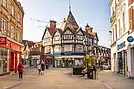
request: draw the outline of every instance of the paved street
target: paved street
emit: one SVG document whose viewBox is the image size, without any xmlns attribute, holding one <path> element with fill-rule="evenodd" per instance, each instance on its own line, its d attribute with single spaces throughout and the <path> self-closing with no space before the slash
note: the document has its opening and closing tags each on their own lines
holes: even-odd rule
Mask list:
<svg viewBox="0 0 134 89">
<path fill-rule="evenodd" d="M 114 74 L 110 72 L 103 72 L 103 71 L 99 73 L 99 76 L 97 80 L 90 80 L 85 77 L 86 78 L 83 78 L 79 76 L 75 76 L 71 74 L 72 70 L 70 69 L 50 69 L 46 71 L 44 75 L 40 75 L 40 77 L 37 73 L 37 70 L 35 69 L 26 69 L 25 71 L 25 75 L 23 80 L 18 82 L 17 75 L 9 75 L 2 77 L 0 77 L 0 89 L 76 89 L 74 88 L 81 89 L 132 89 L 134 86 L 132 83 L 134 83 L 134 80 L 130 80 L 126 79 L 121 76 L 118 76 L 118 77 Z M 129 88 L 126 88 L 127 87 Z"/>
</svg>

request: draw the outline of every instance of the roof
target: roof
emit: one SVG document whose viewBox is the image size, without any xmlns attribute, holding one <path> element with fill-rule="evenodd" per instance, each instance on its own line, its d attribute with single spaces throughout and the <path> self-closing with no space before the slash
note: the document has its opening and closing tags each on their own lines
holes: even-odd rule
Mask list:
<svg viewBox="0 0 134 89">
<path fill-rule="evenodd" d="M 40 47 L 35 47 L 37 48 L 32 48 L 30 52 L 30 55 L 39 55 L 40 53 Z"/>
<path fill-rule="evenodd" d="M 62 30 L 60 28 L 56 28 L 53 32 L 52 36 L 53 35 L 58 31 L 61 35 L 62 34 Z"/>
<path fill-rule="evenodd" d="M 72 30 L 77 30 L 79 27 L 71 11 L 69 11 L 69 14 L 65 17 L 63 22 L 60 28 L 63 30 L 67 28 L 68 27 Z"/>
<path fill-rule="evenodd" d="M 28 47 L 32 47 L 35 43 L 32 41 L 26 40 L 22 40 L 22 44 L 24 44 L 24 47 L 27 43 L 28 45 Z"/>
</svg>

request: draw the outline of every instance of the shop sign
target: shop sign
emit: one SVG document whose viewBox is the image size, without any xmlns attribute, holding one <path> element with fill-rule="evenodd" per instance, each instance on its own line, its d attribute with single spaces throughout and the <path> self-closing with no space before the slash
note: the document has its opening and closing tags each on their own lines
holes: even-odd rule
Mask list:
<svg viewBox="0 0 134 89">
<path fill-rule="evenodd" d="M 6 37 L 0 37 L 0 44 L 6 44 Z"/>
<path fill-rule="evenodd" d="M 117 50 L 124 48 L 126 46 L 125 41 L 121 43 L 122 44 L 117 45 Z"/>
<path fill-rule="evenodd" d="M 127 39 L 128 42 L 133 42 L 134 40 L 134 38 L 131 36 L 130 35 Z"/>
</svg>

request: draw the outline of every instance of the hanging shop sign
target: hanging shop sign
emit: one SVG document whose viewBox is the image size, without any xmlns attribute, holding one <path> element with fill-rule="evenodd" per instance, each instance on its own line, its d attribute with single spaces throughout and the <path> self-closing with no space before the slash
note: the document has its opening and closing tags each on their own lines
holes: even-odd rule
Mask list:
<svg viewBox="0 0 134 89">
<path fill-rule="evenodd" d="M 128 42 L 133 42 L 134 40 L 134 38 L 131 36 L 130 35 L 127 39 Z"/>
<path fill-rule="evenodd" d="M 6 42 L 7 38 L 5 37 L 0 37 L 0 44 L 6 44 Z"/>
<path fill-rule="evenodd" d="M 117 45 L 117 50 L 124 48 L 126 46 L 125 41 L 121 43 L 122 44 Z"/>
</svg>

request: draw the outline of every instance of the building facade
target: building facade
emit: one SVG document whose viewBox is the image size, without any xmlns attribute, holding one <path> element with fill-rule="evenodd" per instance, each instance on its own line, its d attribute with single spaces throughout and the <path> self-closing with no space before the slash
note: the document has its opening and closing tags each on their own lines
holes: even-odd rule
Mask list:
<svg viewBox="0 0 134 89">
<path fill-rule="evenodd" d="M 134 37 L 133 33 L 134 29 L 134 8 L 133 10 L 134 6 L 134 0 L 110 0 L 111 14 L 111 19 L 110 17 L 111 25 L 112 36 L 111 53 L 111 70 L 118 73 L 125 75 L 134 76 L 133 74 L 132 74 L 134 70 L 134 66 L 132 70 L 132 65 L 134 65 L 132 61 L 133 61 L 132 58 L 133 60 L 133 55 L 131 51 L 130 50 L 130 41 L 129 43 L 127 39 L 131 34 L 133 38 Z M 131 44 L 132 46 L 132 41 Z M 131 54 L 131 59 L 130 57 Z"/>
<path fill-rule="evenodd" d="M 16 0 L 0 0 L 0 74 L 2 74 L 6 73 L 10 71 L 16 70 L 18 62 L 21 61 L 21 50 L 22 44 L 21 44 L 23 33 L 23 22 L 24 12 L 23 8 L 20 3 Z"/>
<path fill-rule="evenodd" d="M 84 63 L 84 58 L 86 53 L 90 54 L 91 56 L 92 54 L 96 55 L 97 51 L 96 52 L 98 45 L 98 37 L 96 32 L 93 32 L 93 28 L 88 25 L 88 23 L 84 30 L 78 25 L 70 9 L 68 16 L 67 14 L 67 18 L 64 18 L 64 20 L 60 28 L 56 28 L 56 21 L 51 20 L 50 23 L 50 27 L 46 27 L 46 28 L 43 35 L 42 39 L 44 48 L 44 53 L 49 57 L 44 59 L 47 60 L 53 64 L 53 66 L 58 67 L 73 67 L 78 66 Z"/>
<path fill-rule="evenodd" d="M 32 47 L 32 45 L 33 47 L 35 43 L 32 41 L 26 40 L 22 40 L 23 47 L 22 48 L 22 62 L 25 67 L 29 67 L 30 65 L 30 50 Z"/>
<path fill-rule="evenodd" d="M 36 42 L 30 49 L 30 55 L 29 53 L 30 59 L 30 66 L 34 66 L 35 68 L 40 62 L 41 57 L 42 59 L 42 52 L 41 54 L 42 50 L 41 52 L 42 46 L 42 41 L 38 42 Z M 43 56 L 44 56 L 44 55 L 43 54 Z"/>
<path fill-rule="evenodd" d="M 108 65 L 111 67 L 111 49 L 103 46 L 98 46 L 98 57 L 97 64 L 100 66 L 105 65 L 103 64 Z"/>
</svg>

